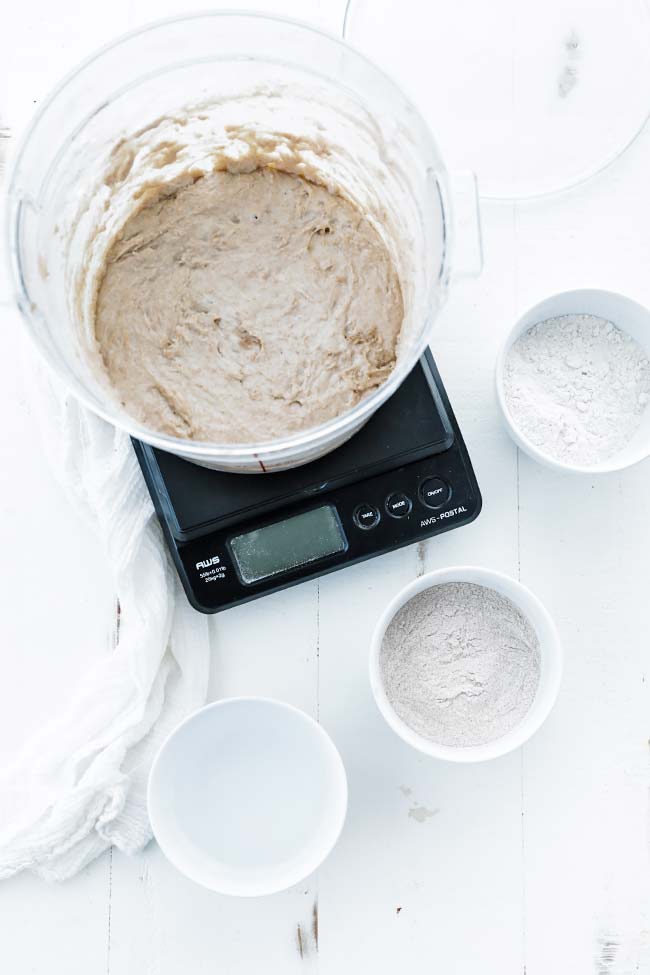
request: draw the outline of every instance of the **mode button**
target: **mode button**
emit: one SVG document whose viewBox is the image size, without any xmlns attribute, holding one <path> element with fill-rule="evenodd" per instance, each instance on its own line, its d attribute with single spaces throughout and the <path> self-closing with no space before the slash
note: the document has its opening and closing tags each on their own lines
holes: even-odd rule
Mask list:
<svg viewBox="0 0 650 975">
<path fill-rule="evenodd" d="M 395 518 L 400 518 L 405 517 L 410 513 L 412 506 L 411 500 L 406 494 L 400 493 L 393 493 L 386 499 L 385 506 L 388 514 Z"/>
</svg>

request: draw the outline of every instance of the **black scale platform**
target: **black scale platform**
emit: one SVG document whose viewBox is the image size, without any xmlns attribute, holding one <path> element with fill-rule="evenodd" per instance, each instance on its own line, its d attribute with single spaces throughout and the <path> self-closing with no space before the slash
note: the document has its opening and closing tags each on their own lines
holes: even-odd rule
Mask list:
<svg viewBox="0 0 650 975">
<path fill-rule="evenodd" d="M 194 608 L 211 613 L 473 521 L 480 512 L 481 498 L 469 457 L 432 357 L 428 352 L 399 388 L 351 440 L 326 456 L 294 470 L 262 474 L 234 474 L 209 470 L 135 440 L 134 445 L 170 549 L 188 597 Z"/>
</svg>

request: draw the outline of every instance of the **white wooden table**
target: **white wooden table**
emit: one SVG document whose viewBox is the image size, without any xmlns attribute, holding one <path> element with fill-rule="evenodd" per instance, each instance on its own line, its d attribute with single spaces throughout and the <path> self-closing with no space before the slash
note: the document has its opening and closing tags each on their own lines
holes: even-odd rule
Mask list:
<svg viewBox="0 0 650 975">
<path fill-rule="evenodd" d="M 276 696 L 317 715 L 342 752 L 349 778 L 350 810 L 340 843 L 318 873 L 285 894 L 243 901 L 210 894 L 178 875 L 153 844 L 135 859 L 109 853 L 65 885 L 49 886 L 27 874 L 0 885 L 0 972 L 10 975 L 177 975 L 181 973 L 390 973 L 407 971 L 461 975 L 650 975 L 650 869 L 648 859 L 650 760 L 650 465 L 591 480 L 552 474 L 519 455 L 499 425 L 493 401 L 492 368 L 499 342 L 520 312 L 550 292 L 584 285 L 619 290 L 650 305 L 650 130 L 614 167 L 578 190 L 539 205 L 494 205 L 483 210 L 486 263 L 481 279 L 456 288 L 438 329 L 434 351 L 471 452 L 484 497 L 484 512 L 474 525 L 212 618 L 211 698 L 243 693 Z M 414 753 L 384 725 L 372 702 L 366 674 L 370 631 L 384 604 L 404 583 L 428 569 L 470 561 L 517 575 L 537 592 L 556 618 L 566 651 L 565 677 L 557 706 L 543 729 L 519 753 L 476 767 L 441 764 Z M 3 349 L 0 359 L 0 524 L 1 528 L 0 761 L 9 757 L 31 730 L 56 712 L 76 674 L 110 646 L 113 598 L 97 544 L 54 481 L 39 450 L 37 427 L 17 364 L 26 346 L 4 282 L 0 295 Z M 115 0 L 105 5 L 23 0 L 4 10 L 0 40 L 0 116 L 16 135 L 52 84 L 85 54 L 131 26 L 182 10 L 183 0 Z M 256 2 L 257 6 L 307 18 L 339 33 L 343 2 Z"/>
</svg>

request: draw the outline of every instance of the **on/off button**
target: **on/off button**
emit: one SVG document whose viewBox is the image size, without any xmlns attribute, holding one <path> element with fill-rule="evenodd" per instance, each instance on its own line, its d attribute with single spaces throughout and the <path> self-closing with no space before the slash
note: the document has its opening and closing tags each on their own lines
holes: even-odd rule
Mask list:
<svg viewBox="0 0 650 975">
<path fill-rule="evenodd" d="M 451 491 L 448 484 L 441 478 L 437 477 L 429 477 L 421 483 L 419 490 L 419 495 L 423 504 L 430 508 L 436 509 L 444 506 L 448 501 L 451 495 Z"/>
<path fill-rule="evenodd" d="M 362 504 L 357 506 L 353 514 L 353 519 L 356 525 L 360 528 L 366 530 L 372 529 L 379 523 L 380 517 L 380 512 L 375 506 L 368 504 Z"/>
</svg>

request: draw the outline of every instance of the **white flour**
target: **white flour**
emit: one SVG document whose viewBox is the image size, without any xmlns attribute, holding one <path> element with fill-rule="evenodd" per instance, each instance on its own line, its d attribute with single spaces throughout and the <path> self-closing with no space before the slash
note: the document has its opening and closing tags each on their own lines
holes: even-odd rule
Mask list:
<svg viewBox="0 0 650 975">
<path fill-rule="evenodd" d="M 532 625 L 510 600 L 489 588 L 474 584 L 459 582 L 435 586 L 412 598 L 398 612 L 387 628 L 380 652 L 380 667 L 387 696 L 396 712 L 408 726 L 426 738 L 439 744 L 458 746 L 479 745 L 499 738 L 520 722 L 531 706 L 539 683 L 540 671 L 539 641 Z"/>
<path fill-rule="evenodd" d="M 564 315 L 535 324 L 515 342 L 507 355 L 504 372 L 504 392 L 507 405 L 515 425 L 538 448 L 555 459 L 587 467 L 610 458 L 628 443 L 639 426 L 650 397 L 650 361 L 637 342 L 609 321 L 590 315 Z"/>
</svg>

